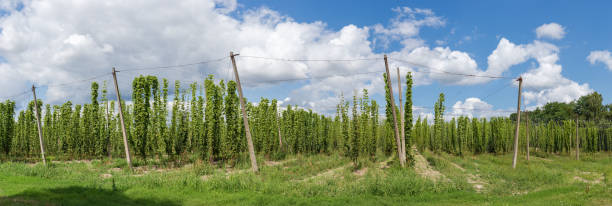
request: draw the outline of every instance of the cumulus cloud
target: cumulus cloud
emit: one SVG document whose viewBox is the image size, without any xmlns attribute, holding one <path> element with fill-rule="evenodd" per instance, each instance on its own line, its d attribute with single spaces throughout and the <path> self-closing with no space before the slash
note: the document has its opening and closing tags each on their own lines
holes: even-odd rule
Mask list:
<svg viewBox="0 0 612 206">
<path fill-rule="evenodd" d="M 535 103 L 536 105 L 541 106 L 549 102 L 563 102 L 568 103 L 575 100 L 580 97 L 586 95 L 593 92 L 587 83 L 583 84 L 579 84 L 575 82 L 571 81 L 567 84 L 562 84 L 552 88 L 548 89 L 540 90 L 528 91 L 523 94 L 527 104 L 531 103 Z"/>
<path fill-rule="evenodd" d="M 398 42 L 403 45 L 401 53 L 408 53 L 418 47 L 422 47 L 412 56 L 436 58 L 430 62 L 445 68 L 452 64 L 462 64 L 459 69 L 473 69 L 475 64 L 467 54 L 445 48 L 428 49 L 418 36 L 420 28 L 444 26 L 444 20 L 430 10 L 404 7 L 394 9 L 396 15 L 388 25 L 363 26 L 347 25 L 339 30 L 329 30 L 324 22 L 298 22 L 289 17 L 267 8 L 251 8 L 238 11 L 239 5 L 235 0 L 185 1 L 178 2 L 150 1 L 125 2 L 117 0 L 84 3 L 72 0 L 62 0 L 51 3 L 44 1 L 23 1 L 23 10 L 17 12 L 18 1 L 3 1 L 1 9 L 13 11 L 0 18 L 0 55 L 6 60 L 0 68 L 12 75 L 0 76 L 0 84 L 19 90 L 24 84 L 55 85 L 109 73 L 112 67 L 122 70 L 163 65 L 175 65 L 222 57 L 233 51 L 242 54 L 236 58 L 244 87 L 258 87 L 273 84 L 275 80 L 313 78 L 291 92 L 289 98 L 281 103 L 322 108 L 331 108 L 340 93 L 351 94 L 354 88 L 369 88 L 372 95 L 383 90 L 381 74 L 346 76 L 360 72 L 384 71 L 382 61 L 328 62 L 291 62 L 251 58 L 247 56 L 275 57 L 293 59 L 348 59 L 381 57 L 382 53 L 373 52 L 374 41 Z M 135 75 L 150 74 L 174 80 L 189 81 L 202 81 L 209 73 L 221 78 L 231 78 L 229 59 L 170 70 L 159 70 L 130 72 L 126 71 L 119 73 L 119 81 L 122 92 L 129 99 L 130 83 Z M 67 99 L 80 104 L 87 101 L 89 80 L 79 84 L 62 87 L 52 87 L 40 92 L 46 103 L 61 103 Z M 451 81 L 434 75 L 428 76 L 415 74 L 415 82 L 424 83 L 439 80 Z M 0 97 L 12 93 L 5 90 L 1 90 Z M 106 76 L 96 80 L 101 81 L 111 76 Z"/>
<path fill-rule="evenodd" d="M 471 97 L 466 99 L 463 101 L 457 101 L 452 107 L 450 112 L 447 116 L 450 118 L 460 116 L 466 116 L 471 118 L 474 117 L 484 117 L 486 118 L 498 116 L 507 116 L 512 113 L 510 110 L 493 109 L 493 105 L 483 101 L 480 98 Z"/>
<path fill-rule="evenodd" d="M 109 73 L 112 66 L 122 71 L 118 76 L 122 92 L 129 99 L 130 83 L 135 75 L 150 74 L 174 80 L 201 82 L 209 73 L 221 78 L 231 78 L 231 65 L 228 59 L 176 69 L 129 72 L 128 69 L 163 65 L 175 65 L 228 56 L 230 50 L 241 54 L 236 58 L 243 85 L 248 88 L 276 85 L 275 80 L 303 79 L 282 103 L 314 108 L 321 112 L 334 111 L 339 95 L 351 96 L 356 88 L 367 88 L 372 96 L 384 92 L 381 74 L 385 68 L 381 60 L 341 62 L 309 61 L 281 61 L 253 58 L 248 56 L 274 57 L 290 59 L 339 59 L 380 58 L 383 54 L 373 51 L 375 47 L 397 42 L 402 46 L 399 50 L 389 52 L 391 67 L 402 67 L 402 77 L 409 71 L 424 71 L 413 74 L 415 86 L 438 82 L 457 85 L 478 84 L 492 81 L 487 78 L 464 78 L 440 73 L 502 74 L 512 66 L 533 58 L 539 61 L 541 69 L 540 85 L 530 85 L 536 92 L 556 88 L 555 80 L 567 84 L 572 82 L 561 76 L 558 64 L 558 49 L 553 45 L 536 41 L 532 44 L 517 45 L 503 38 L 489 59 L 489 67 L 484 71 L 468 53 L 447 47 L 428 47 L 419 36 L 421 28 L 445 26 L 445 20 L 428 9 L 401 7 L 393 9 L 396 15 L 387 25 L 379 24 L 368 26 L 347 25 L 338 30 L 329 29 L 324 22 L 300 22 L 266 7 L 242 9 L 235 0 L 189 0 L 177 2 L 161 1 L 123 1 L 117 0 L 85 2 L 73 0 L 43 1 L 35 0 L 22 2 L 12 0 L 0 2 L 0 9 L 10 11 L 0 18 L 0 55 L 4 60 L 0 65 L 0 82 L 0 96 L 4 96 L 28 89 L 32 82 L 40 86 L 55 85 Z M 51 86 L 40 92 L 46 103 L 61 103 L 69 99 L 76 103 L 88 101 L 89 81 L 67 86 Z M 532 98 L 551 98 L 545 92 Z M 110 79 L 108 75 L 96 80 Z M 397 78 L 396 73 L 392 72 L 391 78 Z M 377 72 L 381 73 L 359 74 L 364 72 Z M 584 85 L 578 85 L 577 89 L 584 89 Z"/>
<path fill-rule="evenodd" d="M 484 73 L 484 71 L 479 70 L 477 64 L 467 53 L 459 51 L 453 50 L 447 47 L 437 47 L 433 48 L 425 47 L 419 47 L 409 51 L 404 50 L 397 52 L 392 52 L 391 54 L 393 63 L 403 67 L 411 68 L 415 71 L 422 71 L 425 73 L 417 73 L 415 77 L 415 85 L 429 84 L 433 80 L 446 84 L 463 85 L 484 83 L 489 81 L 492 79 L 484 78 L 466 78 L 462 76 L 452 75 L 447 75 L 449 73 L 473 74 L 478 75 Z"/>
<path fill-rule="evenodd" d="M 432 10 L 406 7 L 398 7 L 393 9 L 397 16 L 391 20 L 390 25 L 385 27 L 381 24 L 377 24 L 372 27 L 376 36 L 376 39 L 385 49 L 391 41 L 400 40 L 403 46 L 410 49 L 422 46 L 424 42 L 417 37 L 420 31 L 420 28 L 425 26 L 434 27 L 442 26 L 446 23 L 444 19 L 436 15 Z"/>
<path fill-rule="evenodd" d="M 537 62 L 537 66 L 520 75 L 524 78 L 523 84 L 525 91 L 525 101 L 527 104 L 534 103 L 539 106 L 552 101 L 558 101 L 569 102 L 593 91 L 588 84 L 579 84 L 569 79 L 565 78 L 562 74 L 562 66 L 558 63 L 559 59 L 559 48 L 552 44 L 536 40 L 533 43 L 516 45 L 505 38 L 502 38 L 497 47 L 488 58 L 489 67 L 487 71 L 494 74 L 499 74 L 507 70 L 513 66 L 527 62 L 529 59 L 533 59 Z"/>
<path fill-rule="evenodd" d="M 538 38 L 547 38 L 554 39 L 558 40 L 563 38 L 566 32 L 565 33 L 565 28 L 559 24 L 552 22 L 554 23 L 544 24 L 542 25 L 537 28 L 536 29 L 536 33 Z"/>
<path fill-rule="evenodd" d="M 587 59 L 591 64 L 595 64 L 598 62 L 600 62 L 606 65 L 608 69 L 612 71 L 612 57 L 610 52 L 606 50 L 601 50 L 597 51 L 592 51 L 587 58 Z"/>
</svg>

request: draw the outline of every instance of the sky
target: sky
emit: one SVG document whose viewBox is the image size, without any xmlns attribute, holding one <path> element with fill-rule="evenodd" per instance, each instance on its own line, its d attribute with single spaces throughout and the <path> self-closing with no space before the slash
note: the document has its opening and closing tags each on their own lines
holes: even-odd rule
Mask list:
<svg viewBox="0 0 612 206">
<path fill-rule="evenodd" d="M 290 104 L 332 115 L 341 95 L 349 99 L 356 93 L 362 95 L 361 89 L 367 89 L 371 98 L 384 105 L 383 55 L 387 54 L 397 100 L 397 80 L 396 67 L 400 68 L 402 78 L 411 70 L 414 79 L 413 96 L 415 115 L 431 117 L 431 109 L 440 93 L 445 93 L 446 117 L 461 115 L 481 117 L 507 115 L 516 109 L 518 85 L 515 78 L 523 76 L 523 101 L 529 110 L 553 101 L 568 102 L 595 91 L 601 93 L 606 104 L 612 102 L 612 92 L 607 81 L 612 75 L 612 44 L 609 40 L 612 30 L 606 23 L 612 21 L 612 14 L 606 11 L 612 3 L 607 1 L 589 1 L 588 5 L 578 1 L 427 1 L 417 0 L 371 1 L 219 0 L 151 1 L 3 0 L 0 4 L 0 75 L 0 101 L 12 95 L 20 106 L 32 99 L 28 92 L 33 84 L 39 87 L 38 95 L 45 103 L 61 104 L 68 100 L 79 104 L 88 103 L 90 81 L 109 82 L 111 67 L 119 69 L 118 79 L 123 98 L 130 100 L 131 80 L 138 75 L 154 75 L 171 81 L 181 80 L 184 89 L 194 80 L 201 84 L 206 76 L 211 74 L 220 79 L 233 79 L 229 51 L 239 53 L 236 59 L 246 98 L 257 103 L 260 97 L 279 99 L 283 107 Z M 171 69 L 133 70 L 152 67 L 191 64 Z M 285 61 L 289 60 L 333 60 L 329 61 Z M 477 75 L 469 77 L 448 73 Z"/>
</svg>

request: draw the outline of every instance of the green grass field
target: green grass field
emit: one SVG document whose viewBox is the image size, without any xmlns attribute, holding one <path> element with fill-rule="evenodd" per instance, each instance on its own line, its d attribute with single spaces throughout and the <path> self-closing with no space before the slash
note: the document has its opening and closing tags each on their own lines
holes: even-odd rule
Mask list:
<svg viewBox="0 0 612 206">
<path fill-rule="evenodd" d="M 233 169 L 222 166 L 211 166 L 207 163 L 195 162 L 174 166 L 167 161 L 136 162 L 137 167 L 132 171 L 123 168 L 126 164 L 121 160 L 99 160 L 79 162 L 54 162 L 49 165 L 5 162 L 0 165 L 0 205 L 612 205 L 612 156 L 608 153 L 584 154 L 579 162 L 566 155 L 533 156 L 527 165 L 523 156 L 515 170 L 511 168 L 512 155 L 484 155 L 460 157 L 426 152 L 416 158 L 415 168 L 402 169 L 394 159 L 379 155 L 375 161 L 363 159 L 357 169 L 350 161 L 337 155 L 289 156 L 279 161 L 267 161 L 260 156 L 261 172 L 253 175 L 248 164 L 241 161 Z"/>
</svg>

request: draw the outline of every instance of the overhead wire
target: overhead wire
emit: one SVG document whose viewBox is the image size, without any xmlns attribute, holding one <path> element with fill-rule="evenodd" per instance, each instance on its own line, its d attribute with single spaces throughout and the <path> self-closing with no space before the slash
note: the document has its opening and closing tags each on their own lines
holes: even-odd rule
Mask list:
<svg viewBox="0 0 612 206">
<path fill-rule="evenodd" d="M 69 82 L 56 84 L 47 85 L 41 86 L 41 88 L 43 87 L 50 88 L 63 87 L 81 83 L 84 82 L 90 81 L 104 77 L 110 77 L 111 73 L 106 73 L 99 75 L 84 79 L 77 80 Z"/>
<path fill-rule="evenodd" d="M 482 98 L 483 101 L 496 94 L 497 94 L 504 89 L 505 89 L 511 85 L 512 83 L 513 82 L 508 82 L 510 83 L 507 83 L 503 85 L 497 89 L 493 90 L 494 91 L 488 94 Z"/>
<path fill-rule="evenodd" d="M 500 76 L 485 74 L 469 74 L 463 73 L 451 72 L 433 68 L 429 66 L 422 64 L 410 61 L 397 58 L 393 57 L 389 57 L 389 59 L 400 62 L 406 63 L 414 66 L 423 68 L 431 70 L 438 71 L 439 72 L 425 71 L 416 71 L 414 72 L 429 73 L 436 73 L 453 75 L 469 77 L 489 78 L 494 79 L 514 79 L 511 77 Z"/>
<path fill-rule="evenodd" d="M 221 57 L 197 62 L 173 65 L 145 67 L 118 67 L 118 72 L 128 72 L 154 70 L 182 70 L 186 67 L 218 62 L 228 58 L 230 56 L 225 56 Z M 511 79 L 510 77 L 490 75 L 486 74 L 469 74 L 445 71 L 433 68 L 429 66 L 393 57 L 390 57 L 391 60 L 405 63 L 422 68 L 430 70 L 428 71 L 419 70 L 411 72 L 452 75 L 468 77 L 499 79 Z M 275 61 L 296 62 L 348 62 L 365 61 L 382 60 L 382 57 L 359 58 L 347 59 L 309 59 L 268 57 L 247 55 L 241 55 L 237 57 L 245 58 L 269 60 Z M 298 78 L 279 79 L 256 81 L 246 81 L 244 82 L 254 84 L 265 83 L 285 82 L 292 81 L 299 81 L 315 79 L 322 79 L 336 77 L 341 77 L 362 75 L 378 73 L 381 73 L 385 71 L 370 71 L 366 72 L 351 73 L 339 74 L 335 74 L 319 76 L 310 76 Z M 84 79 L 64 83 L 42 86 L 50 88 L 67 86 L 97 79 L 108 75 L 111 73 L 104 73 L 104 74 Z M 455 108 L 458 109 L 481 111 L 507 112 L 503 110 L 496 110 L 472 108 Z M 30 91 L 26 91 L 5 97 L 5 99 L 17 97 L 27 93 Z M 484 97 L 483 100 L 497 93 L 509 85 L 503 85 L 505 86 Z M 233 79 L 231 73 L 231 64 L 226 71 L 228 79 Z M 193 81 L 193 79 L 187 80 L 178 80 L 181 81 Z M 421 107 L 424 108 L 432 108 L 430 107 Z"/>
<path fill-rule="evenodd" d="M 516 112 L 513 110 L 501 110 L 487 109 L 477 108 L 459 107 L 452 107 L 450 108 L 457 109 L 467 110 L 476 111 L 481 111 L 498 112 Z M 424 106 L 413 106 L 413 108 L 428 109 L 435 109 L 434 107 Z"/>
<path fill-rule="evenodd" d="M 205 64 L 216 62 L 218 62 L 227 58 L 229 58 L 229 56 L 223 56 L 223 57 L 206 60 L 201 61 L 197 62 L 189 63 L 174 65 L 159 66 L 145 67 L 136 67 L 132 68 L 126 67 L 128 68 L 122 69 L 125 67 L 117 67 L 122 70 L 119 71 L 128 72 L 136 71 L 151 70 L 169 69 L 178 68 L 192 66 L 196 65 Z"/>
<path fill-rule="evenodd" d="M 21 96 L 26 94 L 30 92 L 32 92 L 28 90 L 26 91 L 25 91 L 18 93 L 6 96 L 0 97 L 1 100 L 2 98 L 2 101 L 9 100 L 13 98 L 21 97 Z"/>
<path fill-rule="evenodd" d="M 287 58 L 267 57 L 257 56 L 245 55 L 241 55 L 237 57 L 248 58 L 258 59 L 273 60 L 277 61 L 298 62 L 342 62 L 363 61 L 380 60 L 384 59 L 382 57 L 366 58 L 343 59 L 295 59 Z"/>
<path fill-rule="evenodd" d="M 244 81 L 247 83 L 252 83 L 250 84 L 257 83 L 273 83 L 280 82 L 295 81 L 299 81 L 315 79 L 322 79 L 334 77 L 341 77 L 354 76 L 368 74 L 380 73 L 382 71 L 373 71 L 369 72 L 351 73 L 342 74 L 338 74 L 321 76 L 312 76 L 299 78 L 281 79 L 269 80 L 255 81 L 257 82 Z"/>
</svg>

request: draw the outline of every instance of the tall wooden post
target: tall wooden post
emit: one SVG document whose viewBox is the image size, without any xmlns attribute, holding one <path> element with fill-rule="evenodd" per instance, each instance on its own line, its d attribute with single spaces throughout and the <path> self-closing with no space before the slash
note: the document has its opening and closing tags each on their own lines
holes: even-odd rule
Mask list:
<svg viewBox="0 0 612 206">
<path fill-rule="evenodd" d="M 279 139 L 279 151 L 282 151 L 283 146 L 281 130 L 281 127 L 279 119 L 279 114 L 277 113 L 275 114 L 276 118 L 277 127 Z M 277 107 L 278 109 L 278 106 Z"/>
<path fill-rule="evenodd" d="M 514 149 L 513 162 L 512 167 L 516 169 L 516 165 L 518 153 L 518 141 L 520 125 L 520 115 L 521 97 L 522 81 L 522 77 L 520 77 L 516 80 L 519 81 L 518 97 L 517 108 L 517 121 L 515 134 L 514 141 Z"/>
<path fill-rule="evenodd" d="M 398 152 L 398 154 L 400 161 L 401 166 L 404 167 L 405 165 L 405 153 L 402 153 L 402 147 L 400 139 L 399 129 L 398 127 L 397 116 L 395 108 L 395 104 L 393 94 L 391 83 L 391 79 L 388 65 L 387 56 L 388 55 L 384 55 L 384 59 L 387 78 L 387 82 L 386 83 L 390 93 L 390 100 L 392 108 L 392 112 L 394 124 L 394 129 L 396 141 Z"/>
<path fill-rule="evenodd" d="M 114 79 L 114 84 L 115 86 L 118 103 L 119 113 L 122 130 L 124 147 L 126 156 L 126 158 L 129 168 L 132 169 L 132 166 L 127 137 L 124 120 L 120 94 L 117 81 L 115 68 L 113 66 L 112 70 L 112 74 Z"/>
<path fill-rule="evenodd" d="M 579 148 L 580 143 L 579 134 L 578 136 L 579 132 L 579 120 L 577 115 L 576 117 L 576 160 L 579 160 L 579 154 L 580 146 Z"/>
<path fill-rule="evenodd" d="M 529 161 L 530 157 L 530 145 L 529 135 L 530 137 L 529 130 L 529 122 L 530 120 L 528 116 L 528 114 L 525 110 L 526 122 L 526 160 Z"/>
<path fill-rule="evenodd" d="M 38 108 L 38 104 L 36 96 L 35 87 L 36 86 L 32 85 L 32 89 L 34 101 L 35 114 L 37 123 L 38 132 L 40 147 L 43 164 L 46 165 L 46 162 L 44 144 L 42 130 L 40 119 L 40 116 Z"/>
<path fill-rule="evenodd" d="M 105 102 L 106 106 L 106 128 L 108 132 L 106 135 L 108 136 L 107 139 L 108 140 L 107 151 L 109 159 L 112 160 L 112 141 L 110 133 L 110 119 L 111 121 L 109 110 L 109 102 L 107 97 Z M 106 86 L 106 81 L 105 84 Z"/>
<path fill-rule="evenodd" d="M 255 154 L 254 148 L 250 131 L 246 109 L 245 100 L 244 102 L 243 93 L 235 60 L 235 56 L 240 54 L 233 55 L 235 53 L 231 52 L 230 51 L 230 56 L 232 63 L 236 80 L 238 88 L 242 113 L 246 135 L 251 163 L 253 172 L 257 173 L 259 169 L 258 168 L 257 162 Z"/>
<path fill-rule="evenodd" d="M 404 114 L 402 100 L 402 85 L 400 73 L 400 68 L 398 67 L 397 66 L 398 85 L 399 99 L 400 127 L 401 128 L 400 133 L 401 139 L 400 137 L 402 148 L 402 153 L 405 154 L 406 154 L 405 141 L 405 135 Z"/>
</svg>

